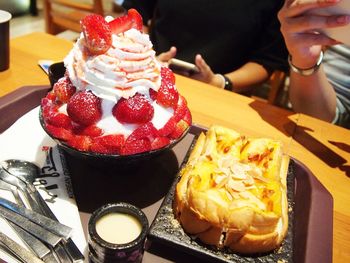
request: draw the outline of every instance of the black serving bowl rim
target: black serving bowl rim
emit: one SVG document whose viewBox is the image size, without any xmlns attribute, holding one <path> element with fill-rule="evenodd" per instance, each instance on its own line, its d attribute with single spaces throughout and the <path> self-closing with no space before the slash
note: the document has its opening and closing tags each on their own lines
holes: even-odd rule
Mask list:
<svg viewBox="0 0 350 263">
<path fill-rule="evenodd" d="M 64 76 L 65 70 L 64 62 L 60 61 L 62 62 L 58 62 L 51 64 L 48 68 L 48 75 L 51 87 L 52 89 L 55 82 L 56 82 L 62 77 Z"/>
<path fill-rule="evenodd" d="M 120 250 L 127 251 L 141 244 L 145 239 L 148 232 L 149 227 L 149 223 L 147 218 L 143 211 L 137 207 L 131 204 L 123 202 L 116 203 L 109 203 L 104 205 L 98 209 L 93 212 L 89 220 L 88 226 L 89 240 L 108 250 L 116 251 Z M 130 242 L 122 244 L 116 244 L 108 242 L 101 238 L 98 234 L 96 230 L 96 225 L 97 221 L 105 215 L 114 212 L 118 212 L 131 215 L 135 217 L 140 223 L 142 228 L 141 232 L 136 239 Z"/>
<path fill-rule="evenodd" d="M 40 106 L 39 115 L 39 120 L 41 125 L 44 130 L 55 142 L 66 150 L 76 155 L 79 155 L 92 158 L 91 157 L 99 159 L 124 160 L 135 159 L 140 159 L 155 155 L 172 148 L 184 138 L 190 130 L 190 126 L 186 129 L 180 137 L 171 141 L 171 143 L 164 147 L 157 149 L 139 153 L 129 155 L 111 154 L 106 154 L 88 151 L 81 151 L 70 146 L 62 140 L 53 136 L 46 130 L 45 123 L 44 119 L 43 119 L 41 107 Z"/>
</svg>

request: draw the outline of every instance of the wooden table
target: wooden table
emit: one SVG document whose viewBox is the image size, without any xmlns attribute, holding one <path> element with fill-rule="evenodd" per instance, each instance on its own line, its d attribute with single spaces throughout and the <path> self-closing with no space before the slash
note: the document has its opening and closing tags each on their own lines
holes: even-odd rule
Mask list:
<svg viewBox="0 0 350 263">
<path fill-rule="evenodd" d="M 305 164 L 328 190 L 334 198 L 333 257 L 334 262 L 350 262 L 350 135 L 350 131 L 302 114 L 297 114 L 223 90 L 177 75 L 176 81 L 179 92 L 186 97 L 193 116 L 193 121 L 204 126 L 209 126 L 213 124 L 220 124 L 234 129 L 249 136 L 266 136 L 282 140 L 285 146 L 285 151 L 294 158 Z M 41 85 L 49 83 L 46 75 L 37 65 L 38 59 L 50 59 L 56 61 L 61 61 L 72 47 L 72 43 L 43 33 L 36 33 L 12 39 L 10 44 L 11 48 L 10 69 L 0 73 L 0 97 L 24 85 Z"/>
</svg>

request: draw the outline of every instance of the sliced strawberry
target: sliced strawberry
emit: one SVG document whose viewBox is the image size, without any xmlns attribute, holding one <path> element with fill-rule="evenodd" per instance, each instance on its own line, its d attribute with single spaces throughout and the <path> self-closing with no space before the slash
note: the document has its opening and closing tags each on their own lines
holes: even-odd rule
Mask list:
<svg viewBox="0 0 350 263">
<path fill-rule="evenodd" d="M 46 124 L 45 126 L 48 133 L 54 137 L 62 140 L 67 141 L 74 137 L 71 131 L 63 128 L 54 126 L 49 124 Z"/>
<path fill-rule="evenodd" d="M 140 32 L 143 28 L 143 22 L 142 17 L 136 9 L 131 8 L 131 9 L 128 10 L 128 16 L 132 22 L 132 27 L 139 30 Z"/>
<path fill-rule="evenodd" d="M 91 151 L 94 151 L 102 153 L 115 154 L 119 154 L 123 145 L 124 145 L 125 139 L 123 135 L 119 134 L 108 135 L 94 138 L 93 141 L 91 148 Z"/>
<path fill-rule="evenodd" d="M 115 117 L 119 122 L 139 124 L 149 122 L 153 117 L 154 113 L 154 109 L 147 98 L 144 95 L 136 93 L 134 96 L 127 99 L 120 99 L 117 104 L 113 107 L 112 112 Z"/>
<path fill-rule="evenodd" d="M 88 126 L 95 123 L 100 120 L 102 115 L 101 104 L 101 100 L 91 92 L 85 90 L 75 93 L 67 103 L 67 112 L 69 116 L 73 121 L 85 126 Z"/>
<path fill-rule="evenodd" d="M 118 17 L 111 21 L 109 23 L 112 33 L 117 34 L 124 32 L 132 28 L 134 28 L 140 31 L 142 31 L 143 25 L 143 23 L 141 15 L 134 9 L 129 9 L 127 14 L 123 16 Z"/>
<path fill-rule="evenodd" d="M 151 150 L 151 145 L 150 141 L 146 138 L 138 140 L 127 140 L 122 149 L 121 152 L 122 155 L 130 155 L 138 153 L 146 152 Z"/>
<path fill-rule="evenodd" d="M 188 123 L 183 120 L 181 120 L 176 124 L 174 129 L 170 135 L 171 138 L 176 139 L 180 137 L 189 126 Z"/>
<path fill-rule="evenodd" d="M 58 105 L 54 104 L 52 100 L 51 100 L 46 97 L 42 99 L 41 102 L 41 104 L 42 114 L 45 120 L 46 118 L 50 112 L 58 112 Z"/>
<path fill-rule="evenodd" d="M 156 91 L 151 88 L 149 90 L 149 95 L 150 97 L 154 102 L 157 98 L 157 91 Z"/>
<path fill-rule="evenodd" d="M 167 137 L 158 137 L 156 138 L 155 138 L 151 144 L 151 149 L 153 150 L 162 148 L 170 144 L 170 139 Z"/>
<path fill-rule="evenodd" d="M 149 122 L 140 126 L 132 132 L 129 136 L 127 140 L 136 140 L 140 139 L 147 138 L 152 142 L 155 138 L 159 136 L 158 133 L 158 131 L 151 122 Z"/>
<path fill-rule="evenodd" d="M 183 118 L 185 114 L 187 109 L 188 109 L 187 104 L 187 102 L 183 96 L 179 95 L 179 97 L 177 105 L 175 110 L 174 113 L 175 120 L 178 122 L 179 120 L 183 119 Z"/>
<path fill-rule="evenodd" d="M 54 84 L 53 89 L 54 92 L 57 98 L 60 102 L 64 103 L 68 102 L 68 101 L 76 91 L 76 89 L 74 85 L 73 85 L 68 77 L 62 77 Z"/>
<path fill-rule="evenodd" d="M 190 110 L 189 111 L 188 107 L 183 117 L 183 120 L 190 126 L 192 123 L 192 118 Z"/>
<path fill-rule="evenodd" d="M 174 84 L 172 83 L 168 80 L 163 80 L 162 79 L 161 86 L 158 91 L 157 98 L 157 103 L 165 107 L 176 107 L 178 101 L 179 95 L 179 94 Z"/>
<path fill-rule="evenodd" d="M 169 82 L 173 84 L 175 84 L 175 76 L 171 69 L 167 67 L 162 67 L 161 70 L 161 76 L 162 80 L 168 81 Z"/>
<path fill-rule="evenodd" d="M 84 17 L 80 22 L 85 41 L 85 45 L 92 54 L 102 54 L 106 52 L 111 46 L 112 42 L 111 30 L 109 25 L 101 15 L 91 14 Z"/>
<path fill-rule="evenodd" d="M 91 146 L 90 147 L 90 151 L 95 153 L 108 154 L 119 154 L 117 153 L 111 152 L 108 148 L 98 143 L 92 142 Z"/>
<path fill-rule="evenodd" d="M 57 98 L 55 92 L 53 91 L 51 91 L 47 93 L 46 98 L 49 100 L 54 102 L 56 99 Z"/>
<path fill-rule="evenodd" d="M 158 129 L 158 132 L 159 136 L 164 137 L 168 136 L 171 132 L 172 133 L 175 128 L 176 123 L 177 123 L 174 116 L 172 116 L 168 121 L 162 128 Z"/>
<path fill-rule="evenodd" d="M 46 122 L 57 127 L 61 127 L 70 130 L 72 129 L 72 124 L 70 118 L 66 115 L 62 113 L 52 111 L 48 113 L 45 119 Z"/>
<path fill-rule="evenodd" d="M 93 124 L 93 125 L 86 126 L 76 125 L 73 129 L 74 133 L 80 135 L 84 135 L 92 137 L 97 137 L 102 135 L 103 134 L 103 130 L 98 127 L 97 126 Z"/>
<path fill-rule="evenodd" d="M 89 136 L 85 136 L 77 135 L 75 136 L 73 136 L 69 141 L 68 139 L 67 144 L 73 148 L 74 148 L 80 151 L 89 151 L 92 141 L 90 137 Z"/>
</svg>

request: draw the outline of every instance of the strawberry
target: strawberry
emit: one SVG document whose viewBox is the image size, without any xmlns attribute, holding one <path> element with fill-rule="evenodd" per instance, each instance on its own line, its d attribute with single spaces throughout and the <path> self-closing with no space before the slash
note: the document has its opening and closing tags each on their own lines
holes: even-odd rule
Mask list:
<svg viewBox="0 0 350 263">
<path fill-rule="evenodd" d="M 149 122 L 140 126 L 132 132 L 129 136 L 127 140 L 136 140 L 140 139 L 147 138 L 151 141 L 155 140 L 153 139 L 157 137 L 158 137 L 158 131 L 151 122 Z"/>
<path fill-rule="evenodd" d="M 161 84 L 161 86 L 158 91 L 157 98 L 157 103 L 165 107 L 176 107 L 178 101 L 179 95 L 179 94 L 175 86 L 170 80 L 166 79 L 162 79 Z"/>
<path fill-rule="evenodd" d="M 92 141 L 90 137 L 88 136 L 74 135 L 71 139 L 67 141 L 67 144 L 73 148 L 74 148 L 80 151 L 89 151 Z"/>
<path fill-rule="evenodd" d="M 143 139 L 135 140 L 127 140 L 124 145 L 121 151 L 121 155 L 130 155 L 138 153 L 146 152 L 151 150 L 151 144 L 149 140 L 150 139 L 144 138 Z"/>
<path fill-rule="evenodd" d="M 96 55 L 105 53 L 112 45 L 112 41 L 111 30 L 109 25 L 101 15 L 91 14 L 84 17 L 80 22 L 85 41 L 85 45 L 91 53 Z"/>
<path fill-rule="evenodd" d="M 187 104 L 187 102 L 183 96 L 179 95 L 178 103 L 177 104 L 176 108 L 174 112 L 174 116 L 177 122 L 183 118 L 185 114 L 187 109 L 188 109 Z"/>
<path fill-rule="evenodd" d="M 48 133 L 54 137 L 59 139 L 67 141 L 71 139 L 73 136 L 72 132 L 69 130 L 65 129 L 61 127 L 57 127 L 49 124 L 47 123 L 45 126 Z"/>
<path fill-rule="evenodd" d="M 192 118 L 190 110 L 187 108 L 185 113 L 183 117 L 183 120 L 190 126 L 192 123 Z"/>
<path fill-rule="evenodd" d="M 60 107 L 53 103 L 54 102 L 46 97 L 41 100 L 41 105 L 42 113 L 45 120 L 49 113 L 54 112 L 58 112 L 58 108 Z"/>
<path fill-rule="evenodd" d="M 91 92 L 85 90 L 75 93 L 67 103 L 67 112 L 70 118 L 75 122 L 84 126 L 88 126 L 95 123 L 100 120 L 102 115 L 101 104 L 101 100 Z"/>
<path fill-rule="evenodd" d="M 80 135 L 84 135 L 88 136 L 93 137 L 101 136 L 103 134 L 103 130 L 98 127 L 95 125 L 83 126 L 76 124 L 73 128 L 74 133 Z"/>
<path fill-rule="evenodd" d="M 70 118 L 66 115 L 65 114 L 53 111 L 52 111 L 48 113 L 45 119 L 46 122 L 57 127 L 61 127 L 70 130 L 72 129 L 72 126 Z"/>
<path fill-rule="evenodd" d="M 153 150 L 162 148 L 170 144 L 170 139 L 166 137 L 158 137 L 156 138 L 155 138 L 151 144 L 151 149 Z"/>
<path fill-rule="evenodd" d="M 117 34 L 124 32 L 132 28 L 134 28 L 140 31 L 142 31 L 143 25 L 143 23 L 141 15 L 134 9 L 129 9 L 127 14 L 123 16 L 118 17 L 111 21 L 109 23 L 110 28 L 112 33 Z"/>
<path fill-rule="evenodd" d="M 156 91 L 151 88 L 149 90 L 149 95 L 150 97 L 154 102 L 157 98 L 157 91 Z"/>
<path fill-rule="evenodd" d="M 170 137 L 174 139 L 178 139 L 184 132 L 189 126 L 188 123 L 183 120 L 181 120 L 176 124 L 174 129 L 170 135 Z"/>
<path fill-rule="evenodd" d="M 171 69 L 170 69 L 167 67 L 162 67 L 161 70 L 161 76 L 162 80 L 167 81 L 173 84 L 175 84 L 175 76 Z"/>
<path fill-rule="evenodd" d="M 140 32 L 143 28 L 143 22 L 142 17 L 136 9 L 131 8 L 131 9 L 128 10 L 128 16 L 132 22 L 132 27 L 139 30 Z"/>
<path fill-rule="evenodd" d="M 110 134 L 112 135 L 108 135 L 94 138 L 91 147 L 91 151 L 94 151 L 107 154 L 118 154 L 120 151 L 125 141 L 124 135 L 118 134 Z"/>
<path fill-rule="evenodd" d="M 73 85 L 68 77 L 62 77 L 55 83 L 53 87 L 53 91 L 60 102 L 64 103 L 68 102 L 68 101 L 76 91 L 76 89 L 74 85 Z"/>
<path fill-rule="evenodd" d="M 90 147 L 90 151 L 95 153 L 106 154 L 117 154 L 114 152 L 112 152 L 106 147 L 101 144 L 93 142 L 92 143 Z"/>
<path fill-rule="evenodd" d="M 112 112 L 115 117 L 119 122 L 139 124 L 149 122 L 153 117 L 154 113 L 154 109 L 147 98 L 143 95 L 138 93 L 133 96 L 127 99 L 120 99 L 117 104 L 113 107 Z"/>
<path fill-rule="evenodd" d="M 49 92 L 48 92 L 46 96 L 47 99 L 51 101 L 55 101 L 57 97 L 56 96 L 55 92 L 53 90 Z"/>
<path fill-rule="evenodd" d="M 175 118 L 173 115 L 164 126 L 158 130 L 158 132 L 159 136 L 163 136 L 165 137 L 169 135 L 171 133 L 172 133 L 175 128 L 176 122 Z"/>
</svg>

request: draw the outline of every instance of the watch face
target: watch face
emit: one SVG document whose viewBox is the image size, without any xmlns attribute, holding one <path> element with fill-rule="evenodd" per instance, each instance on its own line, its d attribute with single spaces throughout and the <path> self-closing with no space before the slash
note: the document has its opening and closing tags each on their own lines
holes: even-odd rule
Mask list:
<svg viewBox="0 0 350 263">
<path fill-rule="evenodd" d="M 223 75 L 225 80 L 225 84 L 224 89 L 227 90 L 232 91 L 233 85 L 230 79 L 224 75 Z"/>
</svg>

